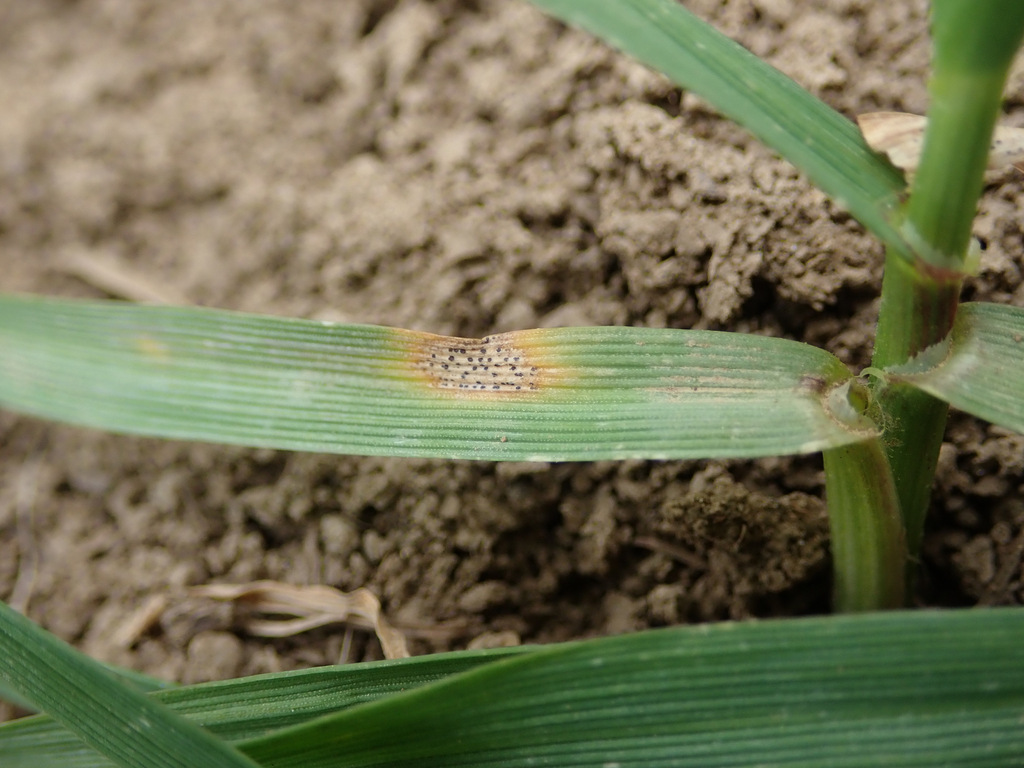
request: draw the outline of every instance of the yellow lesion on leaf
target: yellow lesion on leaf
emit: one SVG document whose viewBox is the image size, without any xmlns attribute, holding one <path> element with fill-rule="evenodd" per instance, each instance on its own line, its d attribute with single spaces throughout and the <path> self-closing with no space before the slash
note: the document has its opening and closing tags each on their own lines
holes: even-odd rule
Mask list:
<svg viewBox="0 0 1024 768">
<path fill-rule="evenodd" d="M 506 399 L 541 392 L 557 375 L 557 370 L 551 363 L 550 354 L 539 349 L 537 343 L 539 331 L 519 331 L 491 335 L 480 339 L 462 338 L 410 332 L 409 363 L 419 379 L 432 389 L 457 397 Z"/>
<path fill-rule="evenodd" d="M 135 345 L 138 351 L 148 358 L 161 362 L 165 362 L 171 358 L 171 351 L 164 342 L 149 336 L 140 336 L 135 339 Z"/>
</svg>

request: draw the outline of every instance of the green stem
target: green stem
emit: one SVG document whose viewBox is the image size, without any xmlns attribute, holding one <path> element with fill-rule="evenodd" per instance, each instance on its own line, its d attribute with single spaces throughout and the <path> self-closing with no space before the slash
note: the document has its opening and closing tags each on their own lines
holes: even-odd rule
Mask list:
<svg viewBox="0 0 1024 768">
<path fill-rule="evenodd" d="M 929 85 L 928 125 L 922 154 L 907 206 L 907 218 L 912 246 L 920 245 L 919 258 L 933 266 L 956 271 L 962 270 L 978 198 L 981 194 L 992 134 L 1000 109 L 1007 74 L 1024 36 L 1024 5 L 1018 0 L 935 0 L 932 12 L 932 31 L 934 46 L 933 72 Z"/>
<path fill-rule="evenodd" d="M 836 611 L 849 612 L 903 607 L 905 598 L 904 565 L 907 559 L 903 527 L 894 483 L 880 442 L 876 439 L 824 451 L 824 460 L 831 533 L 834 577 L 834 607 Z"/>
<path fill-rule="evenodd" d="M 1024 35 L 1024 4 L 1016 0 L 936 0 L 933 6 L 934 59 L 928 123 L 922 155 L 901 227 L 912 254 L 888 249 L 873 367 L 882 368 L 901 364 L 946 337 L 955 319 L 973 221 L 1007 73 Z M 909 556 L 916 559 L 946 420 L 947 404 L 907 386 L 888 387 L 880 380 L 873 384 L 878 404 L 885 415 L 885 447 L 906 529 Z"/>
<path fill-rule="evenodd" d="M 888 386 L 882 381 L 874 380 L 874 397 L 884 417 L 884 441 L 906 532 L 907 548 L 910 560 L 916 563 L 949 405 L 918 389 L 907 386 Z M 944 280 L 932 277 L 923 269 L 914 270 L 898 252 L 887 252 L 880 313 L 873 365 L 879 368 L 900 364 L 945 337 L 953 326 L 961 283 L 956 277 Z M 907 571 L 915 570 L 911 561 Z"/>
<path fill-rule="evenodd" d="M 878 401 L 893 423 L 885 432 L 886 452 L 896 486 L 902 518 L 906 533 L 908 559 L 907 574 L 909 583 L 913 583 L 935 473 L 948 413 L 948 404 L 912 387 L 900 386 L 879 391 Z"/>
</svg>

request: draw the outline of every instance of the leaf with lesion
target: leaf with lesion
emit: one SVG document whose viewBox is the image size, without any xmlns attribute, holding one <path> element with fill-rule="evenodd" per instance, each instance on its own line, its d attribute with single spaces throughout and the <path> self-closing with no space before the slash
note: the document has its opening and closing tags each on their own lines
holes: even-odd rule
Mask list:
<svg viewBox="0 0 1024 768">
<path fill-rule="evenodd" d="M 467 339 L 375 326 L 338 324 L 209 310 L 7 296 L 0 298 L 0 406 L 30 414 L 125 433 L 319 452 L 468 459 L 557 461 L 638 458 L 749 457 L 811 452 L 870 439 L 878 430 L 849 399 L 855 391 L 849 371 L 829 352 L 786 339 L 705 331 L 608 327 L 539 329 Z"/>
</svg>

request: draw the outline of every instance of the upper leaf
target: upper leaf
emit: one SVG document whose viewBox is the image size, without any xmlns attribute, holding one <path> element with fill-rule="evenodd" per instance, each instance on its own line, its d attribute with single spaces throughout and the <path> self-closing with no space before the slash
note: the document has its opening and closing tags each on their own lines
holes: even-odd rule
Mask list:
<svg viewBox="0 0 1024 768">
<path fill-rule="evenodd" d="M 807 174 L 814 183 L 846 208 L 882 241 L 904 251 L 903 239 L 890 219 L 905 183 L 899 172 L 866 144 L 855 125 L 784 75 L 683 8 L 677 0 L 531 0 L 536 5 L 565 21 L 578 25 L 671 78 L 676 83 L 700 96 L 723 114 L 751 131 L 755 136 Z"/>
</svg>

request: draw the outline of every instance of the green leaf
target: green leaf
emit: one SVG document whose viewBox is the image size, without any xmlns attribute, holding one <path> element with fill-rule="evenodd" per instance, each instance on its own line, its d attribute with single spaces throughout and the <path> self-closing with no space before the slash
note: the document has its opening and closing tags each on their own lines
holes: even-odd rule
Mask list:
<svg viewBox="0 0 1024 768">
<path fill-rule="evenodd" d="M 318 712 L 333 695 L 343 711 L 237 744 L 259 762 L 279 768 L 398 766 L 644 766 L 655 768 L 723 766 L 1017 766 L 1024 751 L 1024 667 L 1019 662 L 1024 608 L 958 611 L 914 611 L 684 627 L 518 651 L 492 663 L 478 655 L 460 669 L 457 654 L 260 677 L 158 693 L 158 697 L 214 728 L 232 722 L 223 732 L 237 738 L 251 730 L 242 723 L 249 716 L 256 731 Z M 0 727 L 0 750 L 12 736 L 24 751 L 0 751 L 4 766 L 42 768 L 106 768 L 108 763 L 77 758 L 61 763 L 67 752 L 48 753 L 40 738 L 30 750 L 23 737 L 40 720 Z"/>
<path fill-rule="evenodd" d="M 0 680 L 0 700 L 10 703 L 28 712 L 33 712 L 37 711 L 37 707 L 25 697 L 19 694 Z"/>
<path fill-rule="evenodd" d="M 256 737 L 358 704 L 412 689 L 513 655 L 534 652 L 529 646 L 491 650 L 438 654 L 412 659 L 316 668 L 195 685 L 157 692 L 154 696 L 158 701 L 219 737 L 233 742 Z M 113 764 L 45 714 L 0 725 L 0 765 L 4 768 L 109 768 Z"/>
<path fill-rule="evenodd" d="M 172 683 L 127 669 L 108 667 L 114 674 L 135 685 L 135 687 L 145 692 L 160 690 L 167 688 L 176 687 L 177 683 Z M 36 711 L 36 706 L 24 696 L 20 694 L 2 679 L 0 679 L 0 700 L 7 701 L 29 711 Z M 4 760 L 0 759 L 1 766 Z"/>
<path fill-rule="evenodd" d="M 1018 432 L 1024 432 L 1024 308 L 984 303 L 967 303 L 960 306 L 951 334 L 942 343 L 932 346 L 906 364 L 885 369 L 888 381 L 892 384 L 908 383 L 947 402 L 958 409 Z"/>
<path fill-rule="evenodd" d="M 44 710 L 117 765 L 133 768 L 190 768 L 194 766 L 253 768 L 254 763 L 231 747 L 175 713 L 103 667 L 33 624 L 0 601 L 0 679 Z"/>
<path fill-rule="evenodd" d="M 195 308 L 174 308 L 8 296 L 0 298 L 0 407 L 119 432 L 319 452 L 496 460 L 585 460 L 635 457 L 652 458 L 737 457 L 809 452 L 866 439 L 876 431 L 864 418 L 831 406 L 849 373 L 830 353 L 791 340 L 714 332 L 629 328 L 570 328 L 514 332 L 476 340 L 445 337 L 388 328 L 266 317 Z"/>
<path fill-rule="evenodd" d="M 662 768 L 693 766 L 855 766 L 1018 765 L 1024 750 L 1024 666 L 1019 663 L 1024 610 L 1014 609 L 956 613 L 914 612 L 721 625 L 656 631 L 559 647 L 485 666 L 465 674 L 239 746 L 251 756 L 280 768 L 399 766 L 406 768 L 458 766 L 648 766 Z"/>
<path fill-rule="evenodd" d="M 883 242 L 905 250 L 902 238 L 890 219 L 905 183 L 899 172 L 867 146 L 855 125 L 781 73 L 685 10 L 677 0 L 531 0 L 536 5 L 570 23 L 580 26 L 662 73 L 681 86 L 699 95 L 723 114 L 751 131 L 755 136 L 807 174 L 814 183 L 844 206 Z"/>
</svg>

